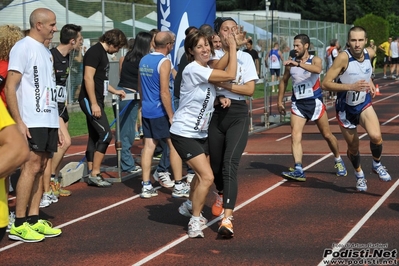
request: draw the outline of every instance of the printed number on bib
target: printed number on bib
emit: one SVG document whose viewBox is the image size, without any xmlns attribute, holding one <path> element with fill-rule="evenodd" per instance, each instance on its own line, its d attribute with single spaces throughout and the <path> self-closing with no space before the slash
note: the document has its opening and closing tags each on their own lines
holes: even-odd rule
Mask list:
<svg viewBox="0 0 399 266">
<path fill-rule="evenodd" d="M 313 94 L 313 89 L 310 83 L 302 83 L 293 86 L 294 92 L 294 94 L 297 100 L 307 98 L 313 97 L 314 93 Z"/>
<path fill-rule="evenodd" d="M 366 98 L 367 92 L 365 91 L 348 91 L 346 95 L 346 103 L 350 106 L 355 106 L 364 102 Z"/>
<path fill-rule="evenodd" d="M 67 96 L 66 87 L 64 86 L 56 86 L 57 90 L 57 102 L 64 103 L 66 102 Z"/>
<path fill-rule="evenodd" d="M 46 107 L 49 108 L 56 108 L 57 106 L 57 89 L 53 88 L 46 88 Z"/>
</svg>

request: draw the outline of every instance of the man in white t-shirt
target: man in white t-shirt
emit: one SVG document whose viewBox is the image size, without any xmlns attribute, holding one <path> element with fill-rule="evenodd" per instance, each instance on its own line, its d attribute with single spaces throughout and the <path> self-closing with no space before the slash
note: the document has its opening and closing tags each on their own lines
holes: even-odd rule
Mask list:
<svg viewBox="0 0 399 266">
<path fill-rule="evenodd" d="M 399 37 L 396 37 L 390 44 L 391 58 L 390 71 L 392 75 L 392 79 L 396 79 L 396 77 L 399 77 L 399 71 L 398 67 L 399 61 Z M 396 76 L 394 75 L 394 71 L 396 71 Z"/>
<path fill-rule="evenodd" d="M 10 229 L 9 238 L 26 242 L 40 242 L 46 237 L 54 237 L 61 234 L 61 230 L 52 227 L 48 221 L 39 219 L 39 205 L 43 191 L 42 179 L 45 166 L 52 153 L 57 151 L 57 144 L 63 145 L 63 139 L 62 134 L 59 135 L 59 124 L 57 104 L 57 94 L 53 64 L 53 58 L 49 50 L 44 46 L 44 42 L 53 38 L 53 34 L 56 30 L 56 16 L 51 10 L 44 8 L 38 8 L 30 14 L 30 31 L 29 35 L 15 44 L 10 53 L 8 76 L 5 89 L 9 110 L 11 115 L 17 124 L 22 134 L 26 137 L 31 150 L 29 160 L 21 166 L 21 172 L 16 189 L 17 196 L 16 207 L 16 218 Z"/>
</svg>

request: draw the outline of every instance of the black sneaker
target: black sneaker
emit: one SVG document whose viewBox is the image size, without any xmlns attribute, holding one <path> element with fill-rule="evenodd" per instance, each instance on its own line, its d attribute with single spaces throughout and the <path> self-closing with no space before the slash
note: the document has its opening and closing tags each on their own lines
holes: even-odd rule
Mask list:
<svg viewBox="0 0 399 266">
<path fill-rule="evenodd" d="M 98 174 L 95 176 L 91 176 L 89 175 L 87 179 L 87 184 L 92 186 L 103 187 L 109 187 L 113 184 L 105 180 L 104 179 L 101 175 L 102 174 Z"/>
</svg>

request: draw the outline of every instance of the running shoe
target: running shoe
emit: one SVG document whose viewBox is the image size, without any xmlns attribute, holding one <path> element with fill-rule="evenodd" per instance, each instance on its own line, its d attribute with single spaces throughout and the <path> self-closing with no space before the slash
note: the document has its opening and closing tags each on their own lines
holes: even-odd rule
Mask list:
<svg viewBox="0 0 399 266">
<path fill-rule="evenodd" d="M 347 176 L 347 171 L 344 163 L 343 160 L 339 160 L 338 162 L 335 162 L 336 173 L 337 176 Z"/>
<path fill-rule="evenodd" d="M 150 198 L 155 196 L 159 196 L 158 195 L 157 189 L 156 191 L 152 186 L 151 189 L 147 189 L 143 187 L 142 189 L 142 193 L 140 195 L 141 198 Z"/>
<path fill-rule="evenodd" d="M 50 194 L 51 193 L 43 193 L 40 203 L 39 207 L 42 208 L 48 207 L 52 202 L 52 198 Z"/>
<path fill-rule="evenodd" d="M 175 183 L 171 180 L 170 175 L 171 177 L 171 173 L 167 172 L 161 172 L 155 171 L 153 175 L 154 179 L 160 183 L 163 187 L 169 188 L 173 187 Z"/>
<path fill-rule="evenodd" d="M 135 140 L 140 140 L 141 139 L 140 136 L 139 132 L 136 132 L 135 135 Z"/>
<path fill-rule="evenodd" d="M 201 228 L 202 228 L 203 225 L 200 218 L 200 220 L 197 220 L 193 218 L 191 218 L 188 224 L 188 236 L 191 238 L 203 238 L 204 236 L 204 234 Z"/>
<path fill-rule="evenodd" d="M 367 191 L 367 179 L 366 181 L 365 177 L 360 177 L 362 178 L 357 178 L 356 187 L 357 191 L 363 191 L 363 192 Z"/>
<path fill-rule="evenodd" d="M 185 216 L 190 218 L 192 215 L 192 203 L 187 200 L 188 201 L 183 202 L 180 206 L 178 210 L 181 215 Z"/>
<path fill-rule="evenodd" d="M 383 79 L 387 79 L 387 76 L 385 75 L 384 74 Z"/>
<path fill-rule="evenodd" d="M 386 182 L 390 181 L 391 179 L 391 177 L 384 166 L 380 164 L 381 165 L 379 165 L 375 167 L 373 165 L 372 170 L 372 171 L 377 174 L 378 174 L 380 180 Z"/>
<path fill-rule="evenodd" d="M 51 189 L 54 195 L 57 197 L 61 196 L 62 197 L 66 197 L 71 195 L 71 191 L 64 189 L 61 188 L 61 184 L 60 183 L 55 181 L 51 181 L 50 184 Z"/>
<path fill-rule="evenodd" d="M 11 211 L 9 214 L 9 223 L 7 227 L 6 231 L 9 232 L 11 228 L 15 221 L 15 212 Z"/>
<path fill-rule="evenodd" d="M 127 171 L 128 173 L 133 174 L 138 173 L 142 171 L 142 168 L 140 166 L 136 166 L 135 169 Z"/>
<path fill-rule="evenodd" d="M 16 240 L 26 242 L 39 242 L 43 240 L 44 240 L 45 236 L 32 229 L 28 222 L 24 222 L 21 226 L 15 227 L 15 224 L 12 224 L 8 237 L 13 240 Z"/>
<path fill-rule="evenodd" d="M 231 221 L 233 220 L 233 216 L 228 216 L 230 217 L 224 217 L 221 222 L 221 224 L 218 230 L 218 234 L 226 238 L 232 237 L 234 236 L 233 225 Z"/>
<path fill-rule="evenodd" d="M 215 194 L 215 201 L 212 206 L 212 214 L 215 216 L 219 216 L 223 214 L 224 213 L 223 202 L 223 194 L 220 194 L 214 191 L 213 193 Z"/>
<path fill-rule="evenodd" d="M 294 168 L 294 171 L 284 172 L 282 172 L 282 175 L 287 178 L 298 181 L 303 182 L 307 181 L 306 180 L 306 177 L 303 171 L 295 170 Z"/>
<path fill-rule="evenodd" d="M 55 237 L 61 234 L 62 233 L 61 229 L 55 228 L 53 228 L 52 223 L 46 220 L 39 219 L 38 222 L 30 226 L 32 229 L 41 234 L 45 236 L 43 237 Z"/>
<path fill-rule="evenodd" d="M 172 193 L 172 197 L 175 198 L 187 197 L 188 199 L 190 192 L 190 187 L 187 183 L 183 182 L 182 183 L 182 187 L 181 189 L 177 189 L 176 186 L 174 188 Z"/>
<path fill-rule="evenodd" d="M 104 179 L 101 175 L 102 174 L 98 174 L 95 176 L 91 176 L 89 175 L 87 179 L 87 184 L 91 186 L 104 187 L 109 187 L 113 184 L 105 180 Z"/>
<path fill-rule="evenodd" d="M 182 178 L 187 180 L 186 181 L 187 183 L 191 183 L 193 178 L 194 178 L 195 174 L 193 173 L 187 173 L 187 175 Z"/>
</svg>

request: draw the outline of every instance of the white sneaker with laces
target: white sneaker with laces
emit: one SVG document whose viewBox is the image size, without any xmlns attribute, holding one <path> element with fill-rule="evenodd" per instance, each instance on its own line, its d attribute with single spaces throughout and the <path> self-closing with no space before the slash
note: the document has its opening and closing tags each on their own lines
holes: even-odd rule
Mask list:
<svg viewBox="0 0 399 266">
<path fill-rule="evenodd" d="M 183 202 L 180 206 L 178 210 L 181 215 L 191 218 L 192 214 L 192 205 L 191 201 L 187 200 L 188 201 Z"/>
<path fill-rule="evenodd" d="M 189 222 L 188 225 L 188 236 L 191 238 L 203 238 L 204 236 L 204 234 L 201 228 L 202 228 L 203 224 L 202 225 L 201 219 L 197 220 L 192 217 Z"/>
<path fill-rule="evenodd" d="M 361 178 L 357 178 L 357 180 L 356 187 L 357 191 L 363 191 L 363 192 L 367 191 L 367 180 L 363 177 Z"/>
<path fill-rule="evenodd" d="M 378 174 L 380 180 L 386 182 L 391 181 L 391 177 L 384 166 L 380 164 L 381 165 L 379 165 L 375 167 L 373 165 L 372 170 L 372 171 L 377 174 Z"/>
<path fill-rule="evenodd" d="M 169 188 L 173 187 L 175 183 L 171 180 L 170 175 L 171 177 L 171 173 L 167 172 L 161 172 L 155 171 L 153 175 L 154 179 L 160 183 L 163 187 Z"/>
<path fill-rule="evenodd" d="M 39 207 L 42 208 L 48 207 L 52 202 L 51 195 L 46 193 L 43 193 L 42 199 L 41 199 Z"/>
<path fill-rule="evenodd" d="M 193 173 L 187 173 L 187 175 L 182 178 L 187 180 L 186 181 L 187 183 L 191 183 L 193 178 L 194 178 L 195 174 Z"/>
<path fill-rule="evenodd" d="M 9 214 L 9 223 L 7 227 L 6 231 L 9 232 L 12 226 L 12 225 L 15 221 L 15 212 L 11 211 Z"/>
</svg>

